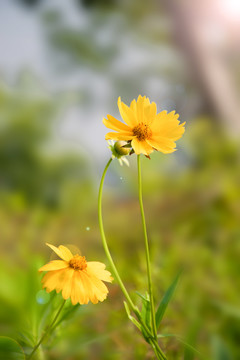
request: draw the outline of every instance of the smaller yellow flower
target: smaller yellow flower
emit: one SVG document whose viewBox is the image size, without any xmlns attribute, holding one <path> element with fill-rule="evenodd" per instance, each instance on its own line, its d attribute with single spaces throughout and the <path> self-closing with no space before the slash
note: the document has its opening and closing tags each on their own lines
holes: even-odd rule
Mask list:
<svg viewBox="0 0 240 360">
<path fill-rule="evenodd" d="M 136 154 L 143 154 L 147 156 L 155 150 L 165 153 L 171 153 L 175 151 L 175 141 L 181 138 L 185 130 L 184 127 L 185 123 L 180 124 L 178 120 L 179 115 L 173 111 L 167 114 L 167 111 L 163 111 L 157 114 L 157 108 L 154 102 L 150 103 L 149 98 L 139 95 L 137 102 L 134 98 L 129 107 L 122 102 L 120 96 L 118 100 L 118 105 L 120 113 L 125 124 L 116 119 L 112 115 L 107 115 L 107 119 L 103 119 L 104 125 L 108 128 L 117 131 L 107 133 L 106 140 L 122 140 L 130 142 L 133 149 Z"/>
<path fill-rule="evenodd" d="M 109 271 L 105 270 L 105 264 L 98 262 L 87 262 L 84 256 L 81 256 L 77 254 L 73 256 L 70 250 L 66 247 L 61 245 L 57 247 L 46 243 L 62 260 L 54 260 L 43 266 L 39 270 L 39 272 L 48 271 L 44 276 L 42 280 L 43 288 L 46 288 L 47 293 L 54 290 L 58 293 L 62 290 L 62 295 L 65 300 L 71 298 L 72 305 L 81 304 L 86 304 L 90 301 L 95 304 L 106 299 L 108 292 L 107 286 L 102 281 L 111 282 L 113 279 Z"/>
</svg>

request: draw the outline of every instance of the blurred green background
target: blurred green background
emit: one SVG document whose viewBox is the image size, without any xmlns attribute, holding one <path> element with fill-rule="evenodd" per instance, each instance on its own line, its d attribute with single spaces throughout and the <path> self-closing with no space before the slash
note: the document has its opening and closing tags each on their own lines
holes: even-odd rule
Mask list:
<svg viewBox="0 0 240 360">
<path fill-rule="evenodd" d="M 52 294 L 48 297 L 41 289 L 41 277 L 37 270 L 52 257 L 44 242 L 56 245 L 75 244 L 89 260 L 106 261 L 98 229 L 97 200 L 98 186 L 103 168 L 110 155 L 104 136 L 107 131 L 102 124 L 102 117 L 109 113 L 120 119 L 117 107 L 118 95 L 128 104 L 141 93 L 157 103 L 159 110 L 177 110 L 182 121 L 186 121 L 186 133 L 177 145 L 178 152 L 168 155 L 154 153 L 150 160 L 143 158 L 144 203 L 151 246 L 155 297 L 158 302 L 181 267 L 184 271 L 173 300 L 170 304 L 161 328 L 163 334 L 176 333 L 193 345 L 202 353 L 202 357 L 193 354 L 174 338 L 166 337 L 160 341 L 170 359 L 201 359 L 226 360 L 239 359 L 240 319 L 239 295 L 240 215 L 240 147 L 239 94 L 240 78 L 239 55 L 239 25 L 240 7 L 238 1 L 212 0 L 198 2 L 155 0 L 148 1 L 86 0 L 53 1 L 42 0 L 0 1 L 0 264 L 0 335 L 14 338 L 28 353 L 49 320 L 48 316 L 58 305 L 61 298 Z M 66 308 L 65 319 L 44 345 L 38 357 L 45 360 L 106 359 L 152 359 L 153 354 L 127 319 L 123 305 L 123 297 L 117 285 L 112 283 L 108 299 L 101 304 Z M 141 303 L 135 291 L 144 293 L 147 287 L 144 248 L 137 194 L 136 155 L 130 157 L 130 168 L 120 166 L 114 161 L 107 176 L 104 191 L 104 222 L 113 256 L 125 282 L 136 302 Z"/>
</svg>

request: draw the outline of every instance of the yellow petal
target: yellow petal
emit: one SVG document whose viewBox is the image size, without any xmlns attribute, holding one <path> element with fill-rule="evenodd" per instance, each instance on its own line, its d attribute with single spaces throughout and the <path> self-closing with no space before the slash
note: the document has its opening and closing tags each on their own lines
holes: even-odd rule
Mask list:
<svg viewBox="0 0 240 360">
<path fill-rule="evenodd" d="M 182 136 L 185 131 L 184 124 L 185 126 L 185 123 L 181 124 L 180 125 L 173 121 L 171 121 L 168 123 L 166 122 L 159 125 L 158 130 L 156 130 L 152 133 L 154 133 L 154 136 L 165 137 L 163 138 L 168 138 L 174 141 L 178 140 Z"/>
<path fill-rule="evenodd" d="M 110 132 L 106 134 L 105 139 L 108 140 L 123 140 L 127 141 L 132 139 L 133 137 L 133 135 L 129 135 L 129 133 L 127 132 L 120 132 L 118 133 Z"/>
<path fill-rule="evenodd" d="M 179 114 L 176 114 L 175 111 L 170 112 L 172 113 L 168 113 L 165 110 L 156 115 L 154 122 L 151 127 L 153 131 L 157 131 L 159 126 L 166 125 L 172 126 L 176 126 L 181 122 L 177 119 L 179 118 Z"/>
<path fill-rule="evenodd" d="M 99 299 L 99 301 L 102 301 L 106 299 L 108 292 L 108 290 L 105 284 L 99 279 L 92 275 L 87 271 L 83 273 L 85 277 L 85 280 L 88 287 L 89 295 L 90 302 L 97 303 Z"/>
<path fill-rule="evenodd" d="M 134 138 L 131 143 L 132 146 L 136 154 L 141 154 L 148 155 L 153 152 L 153 148 L 145 141 L 140 141 L 136 138 Z"/>
<path fill-rule="evenodd" d="M 65 260 L 68 261 L 72 258 L 73 258 L 73 255 L 70 250 L 66 247 L 62 245 L 61 246 L 60 244 L 59 249 L 62 253 L 64 257 Z"/>
<path fill-rule="evenodd" d="M 101 294 L 99 290 L 98 289 L 94 287 L 94 285 L 89 277 L 88 277 L 85 272 L 83 275 L 85 283 L 86 285 L 87 283 L 89 299 L 93 304 L 97 304 L 99 300 L 99 296 L 101 299 Z"/>
<path fill-rule="evenodd" d="M 130 107 L 133 112 L 136 118 L 137 114 L 137 106 L 135 98 L 134 101 L 133 99 L 130 105 Z"/>
<path fill-rule="evenodd" d="M 69 261 L 73 256 L 69 249 L 64 246 L 60 245 L 58 248 L 53 245 L 46 243 L 46 245 L 50 247 L 60 258 L 66 261 Z"/>
<path fill-rule="evenodd" d="M 161 127 L 168 123 L 169 123 L 170 117 L 169 119 L 169 115 L 166 110 L 164 110 L 157 114 L 155 118 L 153 123 L 151 125 L 151 129 L 153 133 L 158 132 L 160 131 Z M 179 123 L 178 121 L 177 125 Z"/>
<path fill-rule="evenodd" d="M 118 103 L 119 111 L 123 120 L 124 120 L 126 124 L 132 128 L 138 124 L 137 119 L 134 112 L 132 110 L 130 106 L 130 108 L 125 104 L 122 102 L 120 96 L 118 99 Z"/>
<path fill-rule="evenodd" d="M 145 106 L 149 106 L 150 105 L 150 101 L 148 97 L 144 96 L 143 95 L 144 105 Z"/>
<path fill-rule="evenodd" d="M 81 303 L 81 295 L 80 286 L 82 286 L 79 282 L 77 276 L 78 271 L 75 271 L 73 275 L 72 282 L 71 299 L 72 304 L 75 305 L 78 303 Z"/>
<path fill-rule="evenodd" d="M 89 301 L 88 290 L 87 292 L 86 288 L 82 275 L 83 272 L 81 271 L 76 271 L 74 275 L 73 282 L 73 286 L 75 289 L 76 295 L 78 298 L 78 302 L 81 304 L 87 304 Z"/>
<path fill-rule="evenodd" d="M 108 282 L 112 282 L 113 278 L 111 275 L 111 274 L 109 271 L 105 270 L 105 264 L 98 262 L 93 262 L 93 261 L 87 263 L 87 272 L 101 280 Z"/>
<path fill-rule="evenodd" d="M 154 102 L 144 108 L 144 121 L 149 124 L 150 124 L 155 120 L 157 113 L 157 107 L 155 103 Z"/>
<path fill-rule="evenodd" d="M 164 131 L 162 133 L 163 136 L 168 137 L 175 141 L 181 138 L 185 131 L 184 125 L 186 124 L 184 123 L 180 125 L 179 125 L 176 127 L 174 127 L 167 129 Z"/>
<path fill-rule="evenodd" d="M 41 281 L 43 285 L 43 288 L 47 288 L 45 289 L 49 292 L 53 290 L 55 290 L 58 292 L 62 289 L 64 281 L 66 269 L 61 269 L 59 270 L 51 271 L 45 274 Z"/>
<path fill-rule="evenodd" d="M 65 271 L 65 275 L 62 287 L 62 295 L 65 300 L 69 298 L 71 296 L 72 284 L 72 278 L 75 271 L 71 268 L 69 268 Z"/>
<path fill-rule="evenodd" d="M 145 100 L 140 94 L 137 100 L 137 122 L 140 123 L 144 121 L 143 117 L 144 113 L 144 104 Z"/>
<path fill-rule="evenodd" d="M 146 140 L 150 146 L 151 146 L 157 150 L 165 154 L 174 152 L 176 150 L 175 147 L 176 145 L 174 141 L 173 140 L 161 137 L 154 137 L 151 139 Z"/>
<path fill-rule="evenodd" d="M 100 293 L 105 294 L 109 293 L 108 292 L 108 290 L 106 286 L 103 281 L 101 281 L 98 277 L 94 276 L 90 273 L 89 274 L 88 270 L 87 268 L 86 273 L 87 275 L 89 280 L 92 284 L 94 286 L 95 290 L 97 289 Z"/>
<path fill-rule="evenodd" d="M 107 115 L 107 117 L 108 119 L 103 118 L 103 123 L 107 128 L 118 131 L 122 131 L 131 133 L 131 129 L 125 124 L 116 119 L 112 116 L 111 115 Z"/>
<path fill-rule="evenodd" d="M 43 266 L 38 270 L 39 272 L 46 271 L 50 271 L 62 269 L 69 267 L 68 262 L 61 260 L 54 260 L 52 261 L 47 264 Z"/>
<path fill-rule="evenodd" d="M 82 289 L 84 296 L 84 303 L 87 304 L 89 302 L 91 294 L 91 290 L 90 285 L 87 278 L 86 277 L 85 272 L 83 271 L 79 271 L 79 276 L 81 280 L 82 285 Z"/>
</svg>

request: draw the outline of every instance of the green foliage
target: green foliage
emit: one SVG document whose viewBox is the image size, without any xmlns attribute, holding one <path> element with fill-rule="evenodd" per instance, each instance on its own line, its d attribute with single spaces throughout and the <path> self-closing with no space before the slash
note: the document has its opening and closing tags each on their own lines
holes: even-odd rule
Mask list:
<svg viewBox="0 0 240 360">
<path fill-rule="evenodd" d="M 38 151 L 39 147 L 49 134 L 49 124 L 48 120 L 52 107 L 49 101 L 36 99 L 30 100 L 18 95 L 1 90 L 0 95 L 0 122 L 1 126 L 0 133 L 0 147 L 1 181 L 0 185 L 2 189 L 20 191 L 26 194 L 30 197 L 34 197 L 39 189 L 39 181 L 43 173 L 43 170 Z"/>
<path fill-rule="evenodd" d="M 10 338 L 2 336 L 0 336 L 0 358 L 6 360 L 25 360 L 25 356 L 23 351 L 20 345 L 14 340 Z"/>
<path fill-rule="evenodd" d="M 153 286 L 156 299 L 160 299 L 165 292 L 180 267 L 185 269 L 181 284 L 168 306 L 167 316 L 162 317 L 160 342 L 167 351 L 170 359 L 184 357 L 198 359 L 205 358 L 192 349 L 195 348 L 207 358 L 219 360 L 219 346 L 212 343 L 216 336 L 224 341 L 227 356 L 234 359 L 239 357 L 239 307 L 238 303 L 239 283 L 237 275 L 239 266 L 239 147 L 221 131 L 216 131 L 209 121 L 201 120 L 192 125 L 191 133 L 185 136 L 185 150 L 172 155 L 166 156 L 156 153 L 151 160 L 143 160 L 143 170 L 144 202 L 149 233 L 153 273 Z M 26 201 L 28 189 L 19 186 L 5 193 L 0 206 L 1 249 L 0 276 L 0 303 L 1 333 L 17 340 L 28 354 L 57 307 L 59 298 L 43 296 L 38 270 L 48 259 L 48 254 L 44 255 L 44 241 L 58 245 L 72 243 L 79 247 L 89 260 L 105 260 L 99 236 L 96 211 L 97 197 L 89 183 L 88 165 L 81 167 L 73 177 L 65 177 L 63 168 L 67 168 L 67 175 L 71 172 L 71 158 L 58 157 L 54 162 L 41 149 L 45 141 L 52 139 L 44 136 L 29 147 L 39 144 L 34 151 L 44 162 L 44 171 L 51 174 L 52 184 L 61 183 L 60 206 L 53 212 L 42 206 L 42 192 L 35 194 L 35 201 Z M 109 298 L 102 304 L 68 308 L 70 313 L 42 345 L 47 359 L 82 358 L 93 358 L 97 350 L 99 359 L 120 359 L 124 356 L 126 360 L 150 358 L 145 344 L 128 324 L 122 309 L 122 297 L 116 285 L 109 285 Z M 143 295 L 146 289 L 145 260 L 136 190 L 136 174 L 135 159 L 132 155 L 130 168 L 120 167 L 116 161 L 111 168 L 111 187 L 106 185 L 104 192 L 104 218 L 106 232 L 113 254 L 126 285 L 140 305 L 143 318 L 149 322 L 148 297 L 135 295 L 136 289 Z M 29 181 L 36 182 L 34 170 L 29 172 Z M 137 343 L 138 350 L 132 348 L 133 342 Z M 182 336 L 169 336 L 173 332 Z M 191 337 L 191 327 L 195 331 Z"/>
<path fill-rule="evenodd" d="M 136 293 L 141 297 L 142 303 L 141 315 L 144 322 L 147 326 L 149 329 L 150 327 L 151 316 L 150 307 L 150 300 L 149 295 L 146 291 L 146 295 L 144 297 L 142 294 Z"/>
<path fill-rule="evenodd" d="M 156 323 L 157 329 L 159 328 L 164 315 L 168 305 L 173 295 L 177 285 L 181 272 L 176 276 L 176 277 L 170 286 L 167 290 L 162 299 L 157 309 L 156 314 Z"/>
<path fill-rule="evenodd" d="M 128 317 L 131 322 L 141 331 L 142 331 L 141 326 L 141 324 L 135 319 L 136 318 L 132 316 L 128 305 L 126 301 L 124 301 L 124 306 Z"/>
<path fill-rule="evenodd" d="M 73 62 L 73 65 L 78 63 L 89 66 L 89 62 L 94 68 L 100 69 L 98 68 L 106 67 L 113 55 L 114 51 L 108 48 L 104 49 L 104 53 L 102 50 L 96 40 L 94 32 L 87 37 L 85 33 L 64 28 L 62 28 L 52 31 L 51 38 L 52 46 L 57 50 L 68 54 L 69 60 Z"/>
<path fill-rule="evenodd" d="M 51 152 L 52 131 L 54 114 L 56 114 L 57 104 L 52 100 L 46 97 L 41 98 L 26 94 L 22 95 L 9 90 L 0 89 L 0 168 L 1 172 L 0 187 L 0 194 L 4 200 L 7 194 L 15 193 L 20 195 L 24 201 L 32 203 L 40 202 L 51 208 L 55 208 L 59 206 L 61 202 L 61 193 L 68 182 L 72 183 L 77 182 L 82 185 L 85 183 L 89 184 L 89 178 L 86 177 L 87 169 L 85 160 L 78 154 L 65 153 L 62 155 L 55 154 Z M 49 148 L 49 152 L 45 150 Z"/>
<path fill-rule="evenodd" d="M 143 159 L 144 202 L 149 233 L 153 273 L 153 286 L 156 299 L 160 299 L 180 267 L 186 269 L 178 288 L 168 307 L 167 316 L 161 317 L 166 308 L 162 303 L 160 314 L 162 333 L 159 340 L 168 353 L 169 359 L 194 359 L 229 360 L 240 358 L 239 341 L 240 336 L 239 317 L 239 253 L 240 178 L 239 165 L 240 156 L 239 139 L 231 139 L 214 118 L 190 119 L 187 123 L 187 132 L 178 144 L 178 151 L 170 155 L 155 153 L 149 159 Z M 56 244 L 75 244 L 91 260 L 105 260 L 99 235 L 96 210 L 97 168 L 99 164 L 80 155 L 67 152 L 57 154 L 54 147 L 55 119 L 59 105 L 47 91 L 39 92 L 37 83 L 26 89 L 26 84 L 20 83 L 12 90 L 0 88 L 0 309 L 0 332 L 17 340 L 28 354 L 59 304 L 62 296 L 48 295 L 42 289 L 37 269 L 49 259 L 43 244 L 47 241 Z M 90 76 L 90 82 L 82 81 L 78 86 L 78 100 L 92 108 L 100 80 L 106 80 L 103 87 L 111 100 L 121 94 L 127 100 L 130 94 L 156 88 L 155 97 L 159 104 L 177 104 L 185 115 L 186 102 L 197 99 L 194 87 L 187 91 L 182 63 L 170 43 L 168 28 L 160 2 L 123 2 L 86 0 L 81 2 L 90 9 L 87 13 L 80 4 L 79 13 L 86 18 L 84 24 L 68 22 L 68 11 L 60 10 L 53 5 L 44 16 L 44 36 L 51 48 L 47 58 L 55 61 L 47 63 L 58 76 L 64 73 Z M 42 346 L 45 360 L 92 359 L 113 360 L 151 359 L 152 355 L 145 343 L 128 322 L 122 308 L 122 296 L 117 285 L 111 284 L 108 299 L 102 304 L 77 307 L 67 306 L 59 325 Z M 142 318 L 149 325 L 149 307 L 148 296 L 136 296 L 136 288 L 144 295 L 146 288 L 146 271 L 139 211 L 136 190 L 136 173 L 135 156 L 130 156 L 131 168 L 119 167 L 118 162 L 114 162 L 104 196 L 104 221 L 113 254 L 127 287 L 140 304 Z M 16 342 L 8 339 L 5 345 L 14 346 L 21 357 L 22 353 Z M 128 68 L 124 59 L 130 56 L 133 60 L 136 55 L 137 67 L 131 60 Z M 128 316 L 139 328 L 139 323 L 126 308 Z M 145 54 L 161 54 L 154 62 L 152 56 L 141 57 Z M 109 3 L 114 8 L 105 10 Z M 25 4 L 37 1 L 24 0 Z M 6 352 L 0 358 L 7 359 Z M 92 171 L 96 180 L 93 185 Z M 171 334 L 172 330 L 182 336 Z M 184 85 L 179 92 L 179 83 Z"/>
<path fill-rule="evenodd" d="M 156 322 L 157 330 L 160 326 L 161 322 L 166 310 L 170 300 L 171 300 L 172 297 L 176 288 L 181 272 L 176 276 L 176 277 L 173 282 L 169 287 L 163 297 L 157 309 L 156 316 Z"/>
</svg>

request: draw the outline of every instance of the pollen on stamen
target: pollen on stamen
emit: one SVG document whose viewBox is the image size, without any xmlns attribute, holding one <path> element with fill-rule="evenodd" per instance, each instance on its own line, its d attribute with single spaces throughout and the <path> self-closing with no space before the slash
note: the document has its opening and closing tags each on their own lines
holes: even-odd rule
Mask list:
<svg viewBox="0 0 240 360">
<path fill-rule="evenodd" d="M 150 129 L 148 124 L 140 123 L 131 130 L 133 131 L 133 135 L 136 136 L 139 141 L 143 141 L 150 138 L 152 134 L 151 129 Z"/>
<path fill-rule="evenodd" d="M 69 262 L 69 266 L 75 270 L 83 270 L 87 268 L 87 264 L 85 256 L 83 256 L 75 255 Z"/>
</svg>

